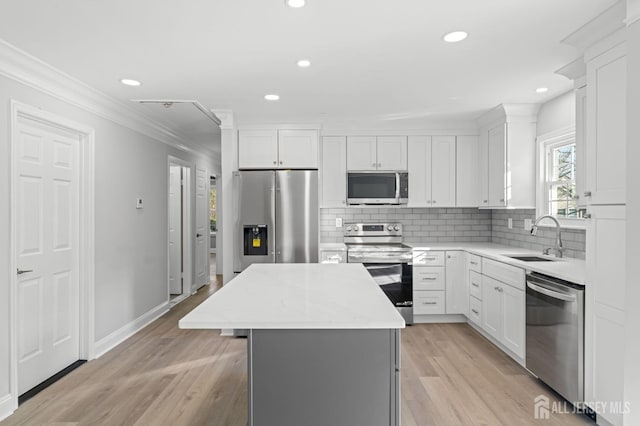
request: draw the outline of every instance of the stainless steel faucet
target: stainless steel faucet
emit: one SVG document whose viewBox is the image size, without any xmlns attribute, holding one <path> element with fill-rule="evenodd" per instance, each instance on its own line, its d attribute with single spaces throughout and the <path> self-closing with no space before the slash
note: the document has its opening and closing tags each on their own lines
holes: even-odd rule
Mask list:
<svg viewBox="0 0 640 426">
<path fill-rule="evenodd" d="M 543 215 L 535 220 L 535 222 L 532 227 L 530 232 L 533 237 L 537 234 L 538 226 L 540 221 L 546 218 L 550 219 L 554 221 L 556 226 L 556 236 L 555 253 L 555 257 L 562 258 L 564 253 L 564 249 L 561 237 L 561 229 L 559 221 L 555 217 L 548 215 Z M 543 251 L 543 254 L 548 254 L 548 249 Z"/>
</svg>

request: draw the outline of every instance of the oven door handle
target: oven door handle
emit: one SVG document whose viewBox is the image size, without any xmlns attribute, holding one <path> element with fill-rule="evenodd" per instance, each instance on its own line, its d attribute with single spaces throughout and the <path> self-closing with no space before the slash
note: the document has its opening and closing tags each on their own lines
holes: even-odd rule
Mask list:
<svg viewBox="0 0 640 426">
<path fill-rule="evenodd" d="M 543 287 L 536 285 L 527 280 L 527 287 L 535 291 L 553 298 L 569 302 L 576 302 L 576 295 L 569 295 L 553 291 Z"/>
</svg>

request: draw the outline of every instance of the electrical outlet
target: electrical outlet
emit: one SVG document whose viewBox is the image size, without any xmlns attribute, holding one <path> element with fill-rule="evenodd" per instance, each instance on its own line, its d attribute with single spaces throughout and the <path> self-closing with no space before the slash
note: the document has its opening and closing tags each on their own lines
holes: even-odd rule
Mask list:
<svg viewBox="0 0 640 426">
<path fill-rule="evenodd" d="M 339 217 L 335 219 L 335 224 L 336 228 L 342 228 L 343 224 L 343 222 L 342 218 Z"/>
<path fill-rule="evenodd" d="M 531 230 L 532 226 L 532 220 L 530 219 L 525 219 L 524 222 L 524 230 L 529 231 Z"/>
<path fill-rule="evenodd" d="M 513 222 L 512 218 L 508 218 L 508 229 L 512 229 L 513 227 Z"/>
</svg>

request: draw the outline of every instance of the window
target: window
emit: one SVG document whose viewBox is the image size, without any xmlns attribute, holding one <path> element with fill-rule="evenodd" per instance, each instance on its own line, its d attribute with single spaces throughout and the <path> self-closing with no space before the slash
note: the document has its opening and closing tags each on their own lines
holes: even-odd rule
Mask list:
<svg viewBox="0 0 640 426">
<path fill-rule="evenodd" d="M 576 194 L 576 152 L 575 133 L 571 132 L 562 136 L 540 142 L 541 175 L 538 207 L 540 215 L 548 214 L 560 219 L 582 219 L 586 209 L 578 208 Z"/>
</svg>

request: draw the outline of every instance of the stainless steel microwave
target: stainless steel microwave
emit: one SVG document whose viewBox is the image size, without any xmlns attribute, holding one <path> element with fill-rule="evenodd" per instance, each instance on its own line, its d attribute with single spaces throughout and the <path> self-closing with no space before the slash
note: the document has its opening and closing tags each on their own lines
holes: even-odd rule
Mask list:
<svg viewBox="0 0 640 426">
<path fill-rule="evenodd" d="M 348 172 L 347 177 L 347 201 L 349 205 L 392 205 L 407 204 L 408 200 L 408 172 L 386 172 L 372 171 L 370 172 Z"/>
</svg>

